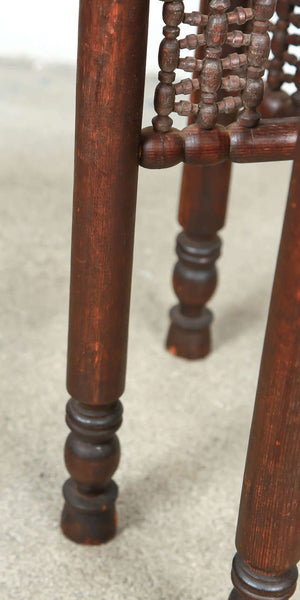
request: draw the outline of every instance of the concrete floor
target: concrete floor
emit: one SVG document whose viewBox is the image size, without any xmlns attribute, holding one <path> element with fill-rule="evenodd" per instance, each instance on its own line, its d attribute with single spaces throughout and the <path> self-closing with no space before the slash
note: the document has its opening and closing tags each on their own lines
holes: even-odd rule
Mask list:
<svg viewBox="0 0 300 600">
<path fill-rule="evenodd" d="M 0 496 L 1 546 L 0 599 L 7 600 L 225 600 L 230 589 L 230 570 L 243 468 L 271 287 L 291 163 L 235 166 L 227 225 L 223 233 L 224 251 L 219 266 L 221 275 L 219 289 L 211 304 L 215 314 L 213 355 L 201 362 L 188 362 L 169 355 L 164 349 L 168 308 L 175 302 L 169 278 L 175 258 L 174 245 L 180 167 L 160 172 L 140 171 L 128 368 L 124 424 L 120 432 L 123 456 L 116 478 L 121 490 L 118 505 L 120 526 L 118 538 L 104 547 L 79 547 L 60 534 L 61 486 L 66 476 L 63 460 L 63 444 L 68 431 L 64 423 L 67 319 L 73 160 L 74 71 L 65 67 L 36 70 L 29 64 L 3 62 L 0 66 L 1 78 L 0 113 L 1 309 L 1 492 Z M 151 121 L 153 80 L 149 80 L 145 106 L 145 123 Z"/>
</svg>

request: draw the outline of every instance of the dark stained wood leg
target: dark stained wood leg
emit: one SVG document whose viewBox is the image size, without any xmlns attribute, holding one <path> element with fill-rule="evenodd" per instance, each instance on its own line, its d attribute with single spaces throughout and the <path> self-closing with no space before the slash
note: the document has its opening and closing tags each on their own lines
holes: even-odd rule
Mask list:
<svg viewBox="0 0 300 600">
<path fill-rule="evenodd" d="M 211 344 L 210 337 L 210 326 L 212 319 L 212 312 L 205 306 L 215 290 L 217 282 L 217 275 L 215 263 L 220 254 L 221 241 L 216 232 L 224 225 L 230 179 L 231 162 L 227 160 L 222 163 L 212 166 L 184 166 L 179 214 L 179 221 L 184 230 L 177 238 L 177 249 L 178 261 L 174 269 L 173 282 L 174 290 L 180 303 L 170 310 L 171 324 L 167 339 L 167 348 L 172 354 L 190 359 L 196 359 L 204 357 L 209 353 Z"/>
<path fill-rule="evenodd" d="M 235 589 L 231 596 L 232 600 L 237 598 L 254 599 L 285 599 L 290 597 L 295 589 L 297 577 L 296 563 L 300 560 L 300 487 L 299 483 L 300 463 L 300 201 L 300 138 L 297 149 L 278 258 L 265 339 L 246 464 L 237 531 L 236 544 L 238 553 L 233 562 L 232 578 Z"/>
<path fill-rule="evenodd" d="M 64 485 L 65 506 L 63 510 L 61 525 L 66 536 L 79 543 L 96 544 L 108 541 L 115 535 L 117 486 L 111 479 L 119 463 L 120 450 L 116 432 L 121 423 L 122 409 L 119 399 L 124 390 L 135 214 L 138 162 L 138 151 L 142 111 L 148 18 L 148 0 L 124 0 L 117 2 L 106 0 L 80 0 L 77 88 L 75 169 L 69 332 L 67 385 L 71 398 L 67 406 L 67 423 L 71 430 L 65 449 L 66 465 L 72 477 Z"/>
<path fill-rule="evenodd" d="M 175 266 L 173 274 L 173 288 L 180 302 L 170 310 L 170 325 L 166 343 L 167 348 L 172 354 L 189 359 L 197 359 L 205 357 L 210 352 L 211 344 L 210 326 L 213 317 L 206 304 L 213 294 L 217 283 L 217 277 L 215 262 L 220 255 L 221 241 L 216 232 L 224 226 L 230 180 L 231 162 L 227 160 L 215 166 L 192 166 L 185 163 L 183 171 L 179 210 L 179 222 L 184 230 L 177 236 L 176 252 L 179 259 Z M 208 0 L 200 0 L 200 12 L 208 14 Z M 200 92 L 195 90 L 191 96 L 191 102 L 200 102 Z M 205 54 L 201 46 L 196 49 L 196 58 L 203 59 Z M 229 123 L 231 118 L 221 117 L 221 121 L 225 124 Z M 203 31 L 201 24 L 197 30 L 200 35 Z M 233 0 L 232 8 L 239 4 Z M 188 123 L 194 122 L 192 117 Z"/>
</svg>

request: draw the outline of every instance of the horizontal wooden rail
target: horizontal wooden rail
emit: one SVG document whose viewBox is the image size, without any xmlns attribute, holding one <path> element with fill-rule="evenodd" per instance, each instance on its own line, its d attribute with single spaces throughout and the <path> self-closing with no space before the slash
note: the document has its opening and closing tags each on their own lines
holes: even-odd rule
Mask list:
<svg viewBox="0 0 300 600">
<path fill-rule="evenodd" d="M 165 133 L 155 132 L 151 126 L 142 130 L 139 156 L 141 166 L 152 169 L 158 169 L 170 167 L 183 162 L 190 164 L 213 165 L 228 159 L 234 162 L 242 163 L 276 161 L 293 159 L 297 137 L 299 118 L 270 119 L 261 120 L 255 128 L 245 128 L 237 122 L 226 127 L 218 126 L 211 130 L 205 130 L 194 124 L 190 125 L 181 131 L 173 129 Z"/>
</svg>

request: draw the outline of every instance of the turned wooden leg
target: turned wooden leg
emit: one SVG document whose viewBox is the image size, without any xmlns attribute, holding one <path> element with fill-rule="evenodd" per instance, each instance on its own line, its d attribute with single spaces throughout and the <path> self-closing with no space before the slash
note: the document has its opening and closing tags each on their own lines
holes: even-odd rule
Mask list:
<svg viewBox="0 0 300 600">
<path fill-rule="evenodd" d="M 171 323 L 166 342 L 167 348 L 172 354 L 190 359 L 204 358 L 210 352 L 211 344 L 210 326 L 213 316 L 206 304 L 214 293 L 217 283 L 217 275 L 215 263 L 220 254 L 221 246 L 221 241 L 217 233 L 224 225 L 226 213 L 231 171 L 231 162 L 227 160 L 217 165 L 209 166 L 193 166 L 185 164 L 183 172 L 179 212 L 179 222 L 183 228 L 177 239 L 176 251 L 179 259 L 175 267 L 173 277 L 173 284 L 174 290 L 179 300 L 179 304 L 171 309 L 170 314 Z M 228 115 L 219 115 L 218 122 L 225 126 L 234 121 L 234 114 Z M 200 13 L 208 14 L 208 0 L 200 0 Z M 198 104 L 201 99 L 200 90 L 195 90 L 191 96 L 191 101 Z M 203 47 L 199 45 L 196 51 L 196 58 L 204 59 L 205 53 Z M 241 6 L 240 0 L 231 0 L 231 9 Z M 224 48 L 225 53 L 230 54 L 233 50 L 229 46 Z M 203 33 L 203 26 L 199 25 L 198 34 Z M 239 75 L 243 76 L 243 66 L 239 71 Z M 233 30 L 236 26 L 232 25 L 228 28 Z M 220 91 L 219 100 L 223 97 Z M 189 123 L 194 122 L 191 117 Z"/>
<path fill-rule="evenodd" d="M 117 486 L 111 479 L 118 465 L 120 453 L 118 438 L 115 433 L 121 423 L 122 409 L 119 399 L 124 389 L 135 214 L 139 143 L 143 98 L 148 12 L 148 0 L 124 0 L 115 3 L 107 0 L 80 0 L 77 88 L 75 170 L 69 332 L 67 387 L 72 399 L 67 404 L 67 423 L 71 430 L 65 449 L 66 465 L 72 477 L 64 485 L 65 504 L 61 524 L 65 535 L 76 542 L 91 544 L 106 542 L 115 535 Z"/>
<path fill-rule="evenodd" d="M 174 269 L 173 280 L 174 290 L 179 300 L 179 304 L 171 309 L 170 315 L 171 323 L 167 339 L 167 348 L 173 354 L 190 359 L 202 358 L 207 355 L 210 350 L 210 326 L 212 319 L 212 312 L 205 306 L 216 289 L 217 277 L 215 263 L 220 254 L 221 241 L 216 232 L 224 225 L 230 179 L 231 164 L 228 160 L 215 166 L 184 166 L 182 184 L 179 214 L 179 221 L 184 230 L 178 235 L 176 251 L 179 259 Z"/>
<path fill-rule="evenodd" d="M 235 588 L 230 598 L 282 600 L 289 598 L 295 590 L 297 575 L 296 563 L 300 560 L 300 201 L 300 138 L 294 166 L 278 259 L 270 307 L 247 457 L 236 538 L 237 554 L 233 561 L 232 578 Z"/>
</svg>

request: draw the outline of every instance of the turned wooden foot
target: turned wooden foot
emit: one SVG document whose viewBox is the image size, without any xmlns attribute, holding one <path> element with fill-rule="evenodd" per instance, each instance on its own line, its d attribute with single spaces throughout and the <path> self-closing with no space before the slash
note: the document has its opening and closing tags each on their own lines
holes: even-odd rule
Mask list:
<svg viewBox="0 0 300 600">
<path fill-rule="evenodd" d="M 243 560 L 239 554 L 236 554 L 233 560 L 232 573 L 232 580 L 235 587 L 232 591 L 229 597 L 230 600 L 274 600 L 275 598 L 279 600 L 287 600 L 292 596 L 295 591 L 298 577 L 298 570 L 295 565 L 286 571 L 277 575 L 267 575 L 258 572 L 247 565 Z"/>
<path fill-rule="evenodd" d="M 116 532 L 117 520 L 115 505 L 118 493 L 118 487 L 111 479 L 118 466 L 120 458 L 120 445 L 115 432 L 121 425 L 122 417 L 122 404 L 118 402 L 110 407 L 88 407 L 71 398 L 67 405 L 67 423 L 72 431 L 68 436 L 65 447 L 65 463 L 72 477 L 65 482 L 63 489 L 65 504 L 62 515 L 61 523 L 62 529 L 66 536 L 79 543 L 92 544 L 104 543 L 113 538 Z"/>
<path fill-rule="evenodd" d="M 170 314 L 171 323 L 166 344 L 170 353 L 174 355 L 189 359 L 195 359 L 204 358 L 210 351 L 211 346 L 210 331 L 210 325 L 213 319 L 212 312 L 206 308 L 202 309 L 200 316 L 197 317 L 184 315 L 179 304 L 171 309 Z"/>
</svg>

